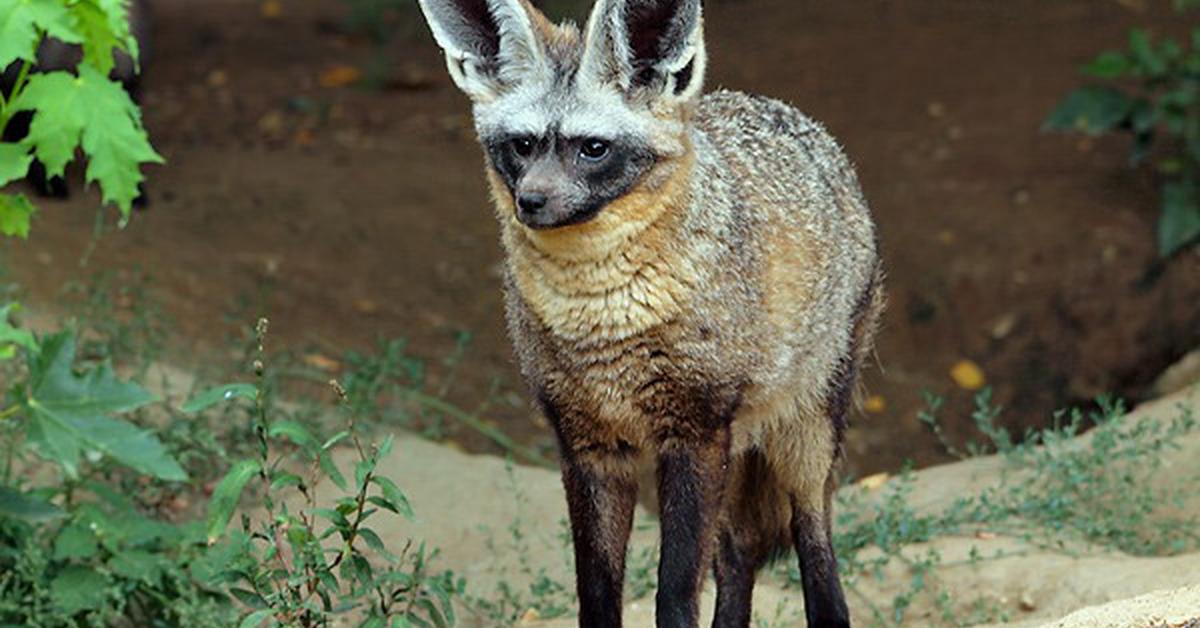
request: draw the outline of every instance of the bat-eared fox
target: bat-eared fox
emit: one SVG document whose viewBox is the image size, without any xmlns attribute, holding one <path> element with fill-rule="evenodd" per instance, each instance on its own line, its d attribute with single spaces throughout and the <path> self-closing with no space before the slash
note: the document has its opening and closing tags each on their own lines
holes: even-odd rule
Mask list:
<svg viewBox="0 0 1200 628">
<path fill-rule="evenodd" d="M 656 606 L 657 626 L 697 626 L 701 586 L 709 569 L 716 573 L 716 626 L 748 626 L 755 571 L 773 556 L 793 546 L 799 557 L 808 626 L 848 626 L 849 617 L 830 540 L 831 502 L 849 406 L 883 306 L 882 277 L 873 223 L 849 161 L 822 127 L 780 101 L 728 91 L 701 94 L 706 62 L 701 0 L 597 0 L 585 27 L 552 24 L 528 0 L 419 0 L 454 81 L 470 98 L 506 254 L 505 277 L 508 325 L 524 378 L 557 434 L 573 537 L 581 627 L 620 627 L 626 546 L 636 503 L 638 461 L 655 461 L 662 534 Z"/>
</svg>

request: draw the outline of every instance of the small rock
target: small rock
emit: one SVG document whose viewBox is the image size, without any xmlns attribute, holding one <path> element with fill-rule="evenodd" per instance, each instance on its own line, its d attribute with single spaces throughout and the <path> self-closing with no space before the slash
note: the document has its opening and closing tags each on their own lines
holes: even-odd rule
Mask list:
<svg viewBox="0 0 1200 628">
<path fill-rule="evenodd" d="M 280 17 L 283 12 L 283 6 L 281 0 L 265 0 L 260 6 L 260 12 L 262 16 L 267 19 L 275 19 Z"/>
<path fill-rule="evenodd" d="M 257 121 L 257 129 L 264 137 L 274 140 L 280 139 L 284 136 L 285 118 L 283 113 L 277 110 L 270 110 Z"/>
<path fill-rule="evenodd" d="M 1019 607 L 1022 611 L 1029 612 L 1036 610 L 1037 606 L 1035 600 L 1029 592 L 1022 592 L 1019 598 L 1018 603 Z"/>
<path fill-rule="evenodd" d="M 223 69 L 215 69 L 210 71 L 206 78 L 206 82 L 209 87 L 216 88 L 225 86 L 228 82 L 228 75 Z"/>
<path fill-rule="evenodd" d="M 944 104 L 940 102 L 934 101 L 927 104 L 927 114 L 932 118 L 940 118 L 944 116 L 946 112 Z"/>
<path fill-rule="evenodd" d="M 1003 315 L 993 321 L 990 326 L 990 334 L 993 339 L 1001 340 L 1009 336 L 1015 327 L 1017 320 L 1017 315 L 1011 312 Z"/>
<path fill-rule="evenodd" d="M 1031 199 L 1031 195 L 1027 188 L 1019 188 L 1013 192 L 1011 201 L 1014 205 L 1021 206 L 1027 205 Z"/>
</svg>

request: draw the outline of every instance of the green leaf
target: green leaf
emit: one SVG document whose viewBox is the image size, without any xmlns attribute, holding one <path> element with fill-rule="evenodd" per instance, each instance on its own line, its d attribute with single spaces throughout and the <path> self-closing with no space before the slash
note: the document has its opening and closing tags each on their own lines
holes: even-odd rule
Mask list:
<svg viewBox="0 0 1200 628">
<path fill-rule="evenodd" d="M 51 583 L 50 591 L 53 604 L 64 614 L 69 616 L 82 611 L 98 609 L 106 603 L 108 582 L 106 578 L 91 568 L 76 565 L 72 565 L 65 568 Z"/>
<path fill-rule="evenodd" d="M 99 545 L 95 534 L 85 522 L 76 520 L 62 528 L 54 543 L 54 559 L 58 560 L 81 559 L 91 558 L 99 552 Z"/>
<path fill-rule="evenodd" d="M 6 194 L 0 194 L 0 234 L 13 237 L 27 238 L 30 228 L 31 217 L 35 213 L 36 209 L 23 194 L 12 195 Z"/>
<path fill-rule="evenodd" d="M 1128 116 L 1133 102 L 1119 90 L 1107 87 L 1093 86 L 1085 86 L 1072 91 L 1051 113 L 1043 124 L 1043 129 L 1059 131 L 1080 131 L 1093 135 L 1099 135 L 1116 127 Z"/>
<path fill-rule="evenodd" d="M 31 62 L 36 62 L 36 50 L 39 39 L 39 30 L 45 30 L 49 35 L 67 43 L 82 43 L 82 37 L 75 29 L 71 17 L 66 8 L 66 3 L 61 0 L 4 0 L 0 5 L 0 71 L 18 58 Z"/>
<path fill-rule="evenodd" d="M 271 490 L 274 491 L 293 486 L 298 487 L 304 485 L 303 479 L 299 476 L 290 472 L 279 470 L 272 472 Z"/>
<path fill-rule="evenodd" d="M 139 581 L 152 585 L 161 581 L 164 565 L 164 557 L 154 553 L 142 550 L 123 549 L 109 560 L 108 567 L 115 574 L 128 580 Z"/>
<path fill-rule="evenodd" d="M 1190 182 L 1175 182 L 1164 185 L 1162 213 L 1159 222 L 1159 251 L 1161 256 L 1165 258 L 1200 239 L 1200 195 L 1195 184 Z"/>
<path fill-rule="evenodd" d="M 261 464 L 255 459 L 244 459 L 235 464 L 214 489 L 208 508 L 207 523 L 207 536 L 209 544 L 215 543 L 223 534 L 240 500 L 240 496 L 249 480 L 261 471 Z"/>
<path fill-rule="evenodd" d="M 64 517 L 65 512 L 53 504 L 9 488 L 0 486 L 0 518 L 8 517 L 33 524 L 49 522 Z"/>
<path fill-rule="evenodd" d="M 136 383 L 119 381 L 107 362 L 78 376 L 72 370 L 75 354 L 74 334 L 65 332 L 43 339 L 40 354 L 30 368 L 31 395 L 26 402 L 31 414 L 28 426 L 29 436 L 42 452 L 60 464 L 71 475 L 76 475 L 79 456 L 86 451 L 98 452 L 136 470 L 165 480 L 184 481 L 187 475 L 162 444 L 153 434 L 125 421 L 110 418 L 106 415 L 130 411 L 153 401 L 153 397 Z"/>
<path fill-rule="evenodd" d="M 1132 60 L 1141 71 L 1151 77 L 1159 77 L 1165 74 L 1167 68 L 1166 61 L 1153 48 L 1148 34 L 1144 29 L 1135 28 L 1130 30 L 1129 37 L 1129 46 Z"/>
<path fill-rule="evenodd" d="M 110 73 L 114 64 L 114 48 L 125 50 L 135 59 L 137 58 L 137 42 L 130 32 L 126 7 L 122 0 L 80 0 L 70 5 L 70 9 L 79 30 L 84 36 L 83 51 L 83 61 L 90 64 L 106 76 Z"/>
<path fill-rule="evenodd" d="M 275 611 L 269 608 L 267 609 L 262 609 L 249 614 L 239 623 L 239 628 L 257 628 L 265 620 L 269 619 Z"/>
<path fill-rule="evenodd" d="M 267 605 L 265 600 L 258 594 L 250 590 L 238 588 L 230 588 L 228 591 L 242 603 L 253 608 L 260 608 Z"/>
<path fill-rule="evenodd" d="M 1083 73 L 1097 78 L 1108 79 L 1116 78 L 1121 76 L 1129 69 L 1129 60 L 1123 53 L 1116 51 L 1106 51 L 1097 56 L 1097 57 L 1083 68 Z"/>
<path fill-rule="evenodd" d="M 275 438 L 284 437 L 291 441 L 298 446 L 311 451 L 316 451 L 318 446 L 317 441 L 305 427 L 295 421 L 285 420 L 272 422 L 269 428 L 268 433 L 270 437 Z"/>
<path fill-rule="evenodd" d="M 90 65 L 80 65 L 78 77 L 62 71 L 34 74 L 14 103 L 15 110 L 31 110 L 35 112 L 25 144 L 34 146 L 35 156 L 46 166 L 48 176 L 61 176 L 77 145 L 88 155 L 87 182 L 99 181 L 104 202 L 117 204 L 124 216 L 128 216 L 132 201 L 138 195 L 138 185 L 143 179 L 140 169 L 141 163 L 163 163 L 163 159 L 150 145 L 137 107 L 122 86 Z"/>
<path fill-rule="evenodd" d="M 12 345 L 18 346 L 36 355 L 39 350 L 38 344 L 31 332 L 13 327 L 9 320 L 10 314 L 20 306 L 15 303 L 8 303 L 0 308 L 0 360 L 4 354 L 5 349 L 11 349 Z"/>
<path fill-rule="evenodd" d="M 348 485 L 345 478 L 333 461 L 331 456 L 326 451 L 322 451 L 318 457 L 319 466 L 322 470 L 334 483 L 338 487 L 344 491 L 348 490 Z"/>
<path fill-rule="evenodd" d="M 182 410 L 187 413 L 195 413 L 203 411 L 223 401 L 239 398 L 247 399 L 252 401 L 256 399 L 258 390 L 254 385 L 241 383 L 232 383 L 208 389 L 200 393 L 188 401 L 182 406 Z"/>
<path fill-rule="evenodd" d="M 0 186 L 25 177 L 29 166 L 32 161 L 32 157 L 29 153 L 28 147 L 19 144 L 4 142 L 0 142 Z"/>
<path fill-rule="evenodd" d="M 414 520 L 414 513 L 410 504 L 406 496 L 391 479 L 383 476 L 373 476 L 371 482 L 377 485 L 381 490 L 385 499 L 397 506 L 400 514 L 411 521 Z"/>
</svg>

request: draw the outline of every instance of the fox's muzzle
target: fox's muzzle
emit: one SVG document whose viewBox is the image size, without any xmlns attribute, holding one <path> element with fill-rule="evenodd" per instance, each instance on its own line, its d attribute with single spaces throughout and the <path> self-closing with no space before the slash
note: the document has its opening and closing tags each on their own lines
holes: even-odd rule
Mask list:
<svg viewBox="0 0 1200 628">
<path fill-rule="evenodd" d="M 561 227 L 583 223 L 595 217 L 598 213 L 597 209 L 588 207 L 579 207 L 550 195 L 538 192 L 529 192 L 516 194 L 516 216 L 519 222 L 530 228 L 540 230 Z"/>
</svg>

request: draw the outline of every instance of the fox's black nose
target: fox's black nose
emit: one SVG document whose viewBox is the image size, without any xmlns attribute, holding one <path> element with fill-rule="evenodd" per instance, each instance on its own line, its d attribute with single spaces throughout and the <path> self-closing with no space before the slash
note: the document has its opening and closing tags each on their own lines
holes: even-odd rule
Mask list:
<svg viewBox="0 0 1200 628">
<path fill-rule="evenodd" d="M 542 209 L 546 205 L 548 200 L 546 194 L 536 193 L 523 193 L 518 195 L 517 202 L 519 209 L 523 212 L 528 213 L 532 213 Z"/>
</svg>

